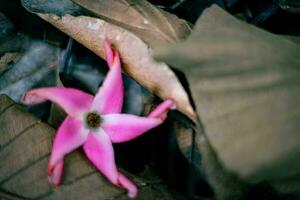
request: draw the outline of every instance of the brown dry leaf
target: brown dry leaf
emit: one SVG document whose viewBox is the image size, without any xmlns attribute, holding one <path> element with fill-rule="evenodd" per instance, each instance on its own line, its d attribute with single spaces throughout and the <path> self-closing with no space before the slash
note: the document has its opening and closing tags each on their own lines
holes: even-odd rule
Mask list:
<svg viewBox="0 0 300 200">
<path fill-rule="evenodd" d="M 18 58 L 20 56 L 19 53 L 15 52 L 6 52 L 5 54 L 0 57 L 0 68 L 4 67 L 6 65 L 12 62 L 15 62 Z"/>
<path fill-rule="evenodd" d="M 0 57 L 0 74 L 7 69 L 9 64 L 12 63 L 16 62 L 20 56 L 20 53 L 14 52 L 6 52 L 5 54 Z"/>
<path fill-rule="evenodd" d="M 49 183 L 47 176 L 47 166 L 55 130 L 32 115 L 22 110 L 22 108 L 5 95 L 0 95 L 0 125 L 1 129 L 0 138 L 0 191 L 7 191 L 10 195 L 0 193 L 0 199 L 4 198 L 19 199 L 18 197 L 25 199 L 45 199 L 49 200 L 56 199 L 86 199 L 90 200 L 99 199 L 128 199 L 125 190 L 115 187 L 109 182 L 93 167 L 80 150 L 74 152 L 66 156 L 65 161 L 64 178 L 62 183 L 59 187 L 55 188 Z M 136 183 L 139 188 L 139 194 L 137 199 L 147 199 L 182 200 L 183 198 L 176 193 L 171 192 L 160 181 L 152 184 L 145 182 L 139 176 L 130 175 L 130 177 Z M 16 198 L 12 197 L 16 194 Z"/>
<path fill-rule="evenodd" d="M 104 58 L 103 45 L 103 41 L 105 37 L 117 48 L 120 53 L 122 61 L 124 65 L 123 69 L 128 75 L 132 77 L 138 82 L 149 89 L 149 90 L 163 99 L 171 98 L 176 102 L 177 109 L 185 114 L 192 119 L 195 119 L 195 113 L 190 103 L 186 92 L 176 76 L 175 75 L 166 64 L 154 60 L 151 55 L 151 49 L 139 38 L 130 32 L 120 27 L 111 24 L 96 18 L 83 16 L 77 17 L 66 15 L 61 18 L 57 16 L 49 14 L 38 14 L 40 17 L 49 22 L 88 48 L 96 54 Z"/>
<path fill-rule="evenodd" d="M 100 1 L 96 0 L 73 0 L 79 5 L 98 17 L 102 18 L 106 21 L 121 27 L 130 31 L 135 34 L 151 46 L 156 43 L 167 42 L 173 43 L 188 36 L 190 32 L 190 28 L 188 24 L 183 20 L 172 14 L 166 12 L 154 6 L 148 2 L 144 0 L 135 1 L 129 0 L 104 0 Z"/>
<path fill-rule="evenodd" d="M 254 183 L 285 179 L 292 179 L 295 175 L 300 173 L 300 163 L 298 159 L 300 155 L 300 109 L 299 105 L 300 97 L 300 62 L 299 58 L 300 52 L 300 45 L 282 37 L 266 32 L 235 18 L 217 6 L 213 6 L 204 12 L 196 24 L 193 32 L 185 42 L 174 45 L 165 45 L 154 50 L 155 54 L 159 59 L 177 67 L 185 73 L 188 79 L 200 119 L 203 124 L 204 130 L 197 130 L 197 135 L 204 131 L 209 141 L 225 169 L 235 173 L 244 180 Z M 200 142 L 196 140 L 199 149 L 201 149 Z M 200 150 L 201 154 L 206 154 Z"/>
</svg>

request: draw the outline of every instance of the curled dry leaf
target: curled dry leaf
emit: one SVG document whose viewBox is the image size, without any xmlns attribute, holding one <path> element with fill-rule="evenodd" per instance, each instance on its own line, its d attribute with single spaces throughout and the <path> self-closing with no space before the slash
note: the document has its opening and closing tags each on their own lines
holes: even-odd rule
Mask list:
<svg viewBox="0 0 300 200">
<path fill-rule="evenodd" d="M 300 142 L 299 127 L 300 114 L 299 61 L 300 45 L 283 37 L 266 32 L 237 19 L 218 7 L 214 6 L 205 11 L 196 24 L 194 31 L 184 43 L 173 45 L 165 45 L 154 50 L 156 57 L 179 68 L 187 74 L 199 116 L 205 128 L 205 133 L 208 139 L 224 167 L 235 173 L 244 180 L 254 183 L 289 178 L 300 173 L 300 163 L 297 159 L 300 154 Z"/>
<path fill-rule="evenodd" d="M 95 15 L 113 24 L 117 25 L 134 33 L 151 46 L 153 43 L 168 42 L 172 43 L 184 38 L 189 35 L 190 31 L 190 27 L 184 20 L 180 19 L 175 15 L 166 12 L 154 6 L 147 1 L 143 0 L 136 1 L 128 0 L 113 0 L 115 1 L 107 0 L 100 1 L 96 0 L 73 0 L 78 4 L 85 9 Z"/>
<path fill-rule="evenodd" d="M 132 77 L 138 82 L 163 99 L 169 98 L 175 101 L 178 110 L 185 114 L 190 118 L 194 120 L 196 115 L 190 103 L 186 92 L 176 76 L 175 75 L 166 64 L 154 60 L 151 55 L 151 51 L 147 45 L 139 38 L 130 32 L 120 27 L 111 24 L 99 19 L 85 16 L 75 17 L 68 15 L 61 17 L 49 14 L 38 14 L 40 17 L 49 22 L 88 48 L 96 54 L 104 58 L 103 43 L 104 38 L 106 38 L 113 43 L 120 53 L 122 60 L 124 63 L 124 69 L 126 73 Z"/>
<path fill-rule="evenodd" d="M 195 138 L 195 147 L 191 149 L 192 143 L 188 134 L 179 132 L 178 137 L 187 143 L 181 142 L 180 148 L 186 154 L 193 150 L 194 161 L 198 166 L 199 171 L 203 170 L 207 176 L 211 186 L 219 199 L 247 199 L 241 197 L 247 193 L 248 183 L 259 183 L 263 181 L 273 184 L 278 192 L 299 196 L 299 185 L 300 163 L 297 158 L 300 154 L 300 137 L 299 130 L 300 110 L 299 103 L 300 99 L 299 62 L 300 46 L 290 39 L 266 32 L 235 18 L 217 6 L 206 9 L 195 25 L 193 32 L 185 42 L 174 45 L 164 45 L 153 49 L 155 57 L 172 65 L 182 70 L 187 76 L 201 122 L 197 126 Z M 268 190 L 260 189 L 262 193 Z M 279 199 L 274 197 L 266 199 Z M 202 159 L 199 159 L 199 151 Z M 243 181 L 247 181 L 246 185 Z"/>
</svg>

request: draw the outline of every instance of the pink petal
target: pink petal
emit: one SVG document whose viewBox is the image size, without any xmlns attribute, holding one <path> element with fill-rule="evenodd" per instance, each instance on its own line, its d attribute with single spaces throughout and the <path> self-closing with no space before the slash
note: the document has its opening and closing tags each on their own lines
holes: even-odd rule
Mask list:
<svg viewBox="0 0 300 200">
<path fill-rule="evenodd" d="M 121 64 L 119 55 L 117 51 L 112 49 L 109 45 L 110 44 L 105 44 L 105 49 L 106 53 L 107 61 L 110 67 L 110 69 L 103 83 L 95 97 L 95 98 L 92 105 L 92 110 L 95 110 L 102 114 L 116 113 L 120 113 L 122 109 L 124 94 L 124 90 L 121 69 Z M 113 56 L 113 62 L 111 58 Z"/>
<path fill-rule="evenodd" d="M 108 135 L 100 128 L 97 132 L 90 132 L 90 133 L 83 147 L 84 151 L 91 162 L 96 166 L 98 170 L 110 180 L 114 185 L 123 187 L 128 190 L 128 197 L 135 197 L 137 192 L 137 188 L 135 186 L 131 181 L 118 171 L 115 163 L 113 146 Z"/>
<path fill-rule="evenodd" d="M 90 132 L 90 133 L 84 145 L 83 144 L 83 148 L 86 154 L 89 159 L 97 168 L 100 171 L 114 184 L 117 185 L 118 183 L 118 175 L 117 168 L 115 163 L 113 146 L 108 135 L 100 128 L 97 132 L 98 133 Z"/>
<path fill-rule="evenodd" d="M 108 115 L 101 116 L 103 117 L 103 122 L 101 126 L 108 135 L 109 133 L 110 139 L 111 137 L 112 142 L 116 143 L 128 141 L 133 139 L 141 135 L 145 132 L 159 125 L 164 121 L 158 118 L 143 117 L 127 114 L 110 114 Z"/>
<path fill-rule="evenodd" d="M 109 68 L 111 68 L 113 63 L 115 51 L 111 48 L 111 45 L 107 39 L 105 39 L 104 42 L 105 58 L 108 64 Z"/>
<path fill-rule="evenodd" d="M 70 115 L 74 117 L 78 116 L 84 111 L 89 109 L 93 100 L 93 96 L 76 89 L 71 88 L 57 87 L 50 87 L 48 88 L 44 88 L 34 89 L 27 92 L 23 97 L 22 102 L 25 104 L 36 104 L 49 100 L 57 104 L 61 107 Z"/>
<path fill-rule="evenodd" d="M 60 184 L 62 178 L 63 172 L 63 159 L 59 161 L 58 161 L 56 165 L 48 165 L 48 175 L 49 175 L 48 177 L 49 181 L 52 185 L 57 186 Z"/>
<path fill-rule="evenodd" d="M 131 181 L 125 176 L 121 173 L 119 171 L 119 183 L 122 187 L 127 189 L 128 191 L 128 197 L 133 198 L 135 198 L 137 194 L 138 191 L 137 188 L 133 182 Z"/>
<path fill-rule="evenodd" d="M 166 117 L 169 109 L 175 109 L 176 107 L 174 101 L 168 99 L 168 100 L 163 101 L 163 102 L 154 109 L 148 116 L 149 117 L 162 118 L 160 119 L 165 120 Z"/>
<path fill-rule="evenodd" d="M 73 118 L 69 117 L 67 117 L 58 129 L 57 133 L 55 137 L 48 168 L 48 172 L 49 180 L 55 184 L 55 186 L 59 184 L 62 173 L 63 164 L 63 160 L 64 156 L 82 145 L 86 139 L 89 131 L 82 126 L 82 122 Z"/>
</svg>

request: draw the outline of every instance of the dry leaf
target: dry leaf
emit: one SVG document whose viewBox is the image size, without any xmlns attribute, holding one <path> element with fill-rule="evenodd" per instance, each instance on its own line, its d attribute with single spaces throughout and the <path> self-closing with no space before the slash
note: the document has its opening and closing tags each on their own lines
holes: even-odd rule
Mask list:
<svg viewBox="0 0 300 200">
<path fill-rule="evenodd" d="M 135 34 L 151 46 L 156 43 L 164 42 L 168 42 L 173 43 L 188 36 L 190 32 L 190 28 L 185 21 L 180 19 L 175 15 L 166 12 L 154 6 L 148 2 L 144 0 L 135 1 L 129 0 L 104 0 L 100 1 L 96 0 L 73 0 L 79 5 L 98 17 L 102 18 L 106 21 L 121 27 L 130 31 Z"/>
<path fill-rule="evenodd" d="M 163 99 L 169 98 L 175 100 L 177 107 L 177 109 L 193 119 L 195 119 L 195 113 L 190 103 L 186 92 L 175 75 L 166 64 L 154 60 L 151 55 L 151 51 L 147 45 L 143 41 L 133 34 L 120 27 L 111 24 L 99 19 L 84 16 L 76 17 L 68 15 L 64 16 L 61 18 L 57 16 L 49 14 L 39 14 L 40 17 L 49 22 L 91 50 L 96 54 L 104 58 L 103 45 L 103 41 L 105 37 L 113 43 L 121 54 L 121 57 L 124 64 L 124 69 L 127 74 L 132 77 L 138 82 Z"/>
<path fill-rule="evenodd" d="M 268 33 L 235 18 L 217 6 L 213 6 L 205 11 L 196 24 L 193 32 L 185 42 L 175 45 L 165 45 L 154 50 L 157 58 L 177 67 L 185 73 L 188 79 L 194 100 L 207 137 L 221 162 L 227 169 L 239 175 L 243 179 L 255 183 L 265 180 L 269 181 L 292 177 L 300 172 L 300 163 L 298 159 L 300 155 L 300 109 L 299 105 L 300 97 L 300 73 L 299 69 L 300 63 L 299 57 L 300 53 L 300 47 L 295 43 L 282 37 Z M 199 142 L 197 147 L 202 148 Z"/>
<path fill-rule="evenodd" d="M 5 54 L 0 57 L 0 74 L 9 68 L 9 66 L 8 65 L 17 61 L 20 56 L 20 53 L 14 52 L 6 52 Z"/>
<path fill-rule="evenodd" d="M 65 160 L 65 171 L 63 183 L 55 189 L 49 182 L 47 176 L 47 167 L 49 154 L 51 150 L 52 142 L 55 130 L 46 124 L 41 122 L 29 113 L 23 111 L 21 108 L 5 95 L 0 95 L 0 125 L 1 129 L 0 142 L 0 189 L 25 199 L 75 199 L 127 199 L 126 191 L 115 187 L 109 182 L 94 168 L 80 151 L 76 151 L 67 156 Z M 153 184 L 143 182 L 139 177 L 131 175 L 130 177 L 136 182 L 139 188 L 139 194 L 137 199 L 160 199 L 171 200 L 175 199 L 179 200 L 184 199 L 176 193 L 171 193 L 161 182 Z"/>
</svg>

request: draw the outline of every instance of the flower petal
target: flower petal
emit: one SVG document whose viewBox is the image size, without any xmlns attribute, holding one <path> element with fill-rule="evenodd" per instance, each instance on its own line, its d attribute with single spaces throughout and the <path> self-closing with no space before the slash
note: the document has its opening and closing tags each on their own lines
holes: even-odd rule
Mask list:
<svg viewBox="0 0 300 200">
<path fill-rule="evenodd" d="M 128 197 L 135 197 L 137 192 L 137 188 L 129 179 L 119 172 L 117 170 L 114 157 L 114 152 L 112 144 L 108 135 L 100 128 L 97 132 L 91 132 L 88 137 L 83 147 L 86 154 L 89 159 L 97 168 L 105 176 L 116 186 L 120 186 L 128 190 Z"/>
<path fill-rule="evenodd" d="M 158 118 L 143 117 L 127 114 L 110 114 L 108 115 L 101 116 L 103 117 L 103 121 L 101 126 L 104 130 L 110 137 L 112 141 L 112 142 L 116 143 L 128 141 L 133 139 L 141 135 L 145 132 L 159 125 L 164 121 Z"/>
<path fill-rule="evenodd" d="M 107 61 L 109 68 L 111 68 L 113 63 L 114 57 L 114 55 L 116 51 L 111 48 L 111 45 L 107 39 L 105 39 L 104 42 L 105 58 L 106 62 Z"/>
<path fill-rule="evenodd" d="M 105 44 L 105 51 L 107 59 L 108 64 L 110 67 L 110 69 L 102 85 L 99 89 L 98 93 L 96 95 L 92 105 L 92 110 L 97 110 L 100 114 L 119 113 L 121 112 L 123 104 L 124 93 L 124 89 L 121 70 L 121 63 L 119 55 L 117 51 L 111 48 L 109 44 Z"/>
<path fill-rule="evenodd" d="M 57 164 L 52 166 L 48 165 L 48 179 L 51 184 L 55 186 L 58 186 L 61 181 L 62 176 L 63 172 L 63 159 L 59 161 L 58 160 Z"/>
<path fill-rule="evenodd" d="M 121 173 L 119 171 L 119 183 L 122 187 L 127 189 L 128 191 L 128 197 L 131 198 L 135 198 L 137 194 L 138 191 L 137 188 L 133 182 L 131 181 L 125 176 Z"/>
<path fill-rule="evenodd" d="M 116 164 L 115 165 L 114 152 L 113 147 L 109 137 L 100 127 L 97 133 L 94 132 L 90 132 L 86 141 L 83 146 L 83 148 L 86 154 L 89 159 L 97 168 L 100 171 L 114 184 L 117 185 L 118 183 L 118 176 Z"/>
<path fill-rule="evenodd" d="M 156 107 L 148 116 L 149 117 L 162 118 L 160 119 L 165 120 L 166 117 L 169 109 L 175 109 L 176 107 L 174 101 L 168 99 L 168 100 L 163 101 L 163 102 Z"/>
<path fill-rule="evenodd" d="M 49 100 L 57 104 L 61 107 L 70 115 L 74 117 L 76 117 L 80 115 L 84 111 L 89 109 L 93 100 L 93 96 L 76 89 L 71 88 L 57 87 L 47 87 L 49 88 L 44 88 L 34 89 L 29 91 L 23 96 L 22 101 L 25 104 L 36 104 L 41 103 L 47 100 Z"/>
<path fill-rule="evenodd" d="M 67 117 L 58 129 L 57 133 L 55 137 L 54 142 L 48 167 L 48 172 L 49 180 L 56 185 L 58 185 L 60 180 L 60 176 L 62 175 L 63 161 L 64 156 L 82 145 L 86 139 L 89 131 L 82 126 L 82 122 L 73 118 L 69 117 Z"/>
</svg>

